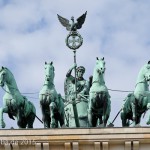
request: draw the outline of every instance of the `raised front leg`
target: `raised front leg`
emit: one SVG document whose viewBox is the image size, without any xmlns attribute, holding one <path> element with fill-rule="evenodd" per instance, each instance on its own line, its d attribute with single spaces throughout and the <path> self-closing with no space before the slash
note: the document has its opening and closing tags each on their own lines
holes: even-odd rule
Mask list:
<svg viewBox="0 0 150 150">
<path fill-rule="evenodd" d="M 3 113 L 8 113 L 8 107 L 3 108 L 2 106 L 0 109 L 0 126 L 3 128 L 5 128 L 6 125 L 3 118 Z"/>
</svg>

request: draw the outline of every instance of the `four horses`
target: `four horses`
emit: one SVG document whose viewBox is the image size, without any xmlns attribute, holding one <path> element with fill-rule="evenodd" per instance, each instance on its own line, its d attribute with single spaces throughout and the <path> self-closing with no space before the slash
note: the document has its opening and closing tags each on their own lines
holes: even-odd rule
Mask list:
<svg viewBox="0 0 150 150">
<path fill-rule="evenodd" d="M 42 114 L 44 125 L 45 128 L 57 128 L 58 126 L 58 121 L 61 127 L 62 126 L 64 125 L 64 105 L 63 100 L 60 94 L 57 94 L 54 83 L 54 75 L 55 77 L 53 62 L 49 63 L 45 62 L 45 81 L 43 86 L 39 94 L 39 97 Z"/>
<path fill-rule="evenodd" d="M 88 118 L 89 122 L 89 126 L 92 127 L 96 127 L 98 125 L 98 121 L 99 121 L 99 125 L 102 125 L 100 126 L 105 127 L 110 114 L 110 104 L 111 106 L 110 98 L 107 87 L 106 87 L 104 79 L 105 67 L 105 63 L 104 58 L 101 59 L 97 58 L 96 63 L 96 65 L 94 69 L 93 77 L 92 82 L 92 87 L 91 85 L 89 96 L 90 94 L 89 103 Z"/>
<path fill-rule="evenodd" d="M 18 89 L 15 79 L 13 75 L 8 68 L 2 67 L 0 70 L 0 86 L 4 89 L 5 93 L 5 94 L 3 97 L 3 104 L 4 106 L 0 108 L 0 124 L 2 128 L 5 128 L 5 123 L 3 117 L 3 113 L 8 113 L 9 117 L 14 120 L 14 117 L 18 118 L 17 119 L 17 123 L 19 127 L 20 128 L 24 128 L 28 127 L 29 128 L 33 128 L 33 124 L 35 119 L 36 114 L 36 110 L 33 104 L 29 101 L 28 101 L 26 97 L 22 96 L 19 90 Z M 5 85 L 5 90 L 4 88 Z"/>
<path fill-rule="evenodd" d="M 17 123 L 19 128 L 33 128 L 33 124 L 36 116 L 36 110 L 33 104 L 29 101 L 28 101 L 26 97 L 21 94 L 17 86 L 15 79 L 13 75 L 9 69 L 5 67 L 1 67 L 0 72 L 0 85 L 3 89 L 5 91 L 5 95 L 3 97 L 3 107 L 0 108 L 0 124 L 2 128 L 5 128 L 5 123 L 3 117 L 3 113 L 8 113 L 8 116 L 12 119 L 17 118 Z M 102 127 L 106 127 L 107 122 L 110 114 L 111 109 L 111 105 L 110 96 L 104 80 L 105 67 L 105 63 L 104 58 L 97 58 L 92 80 L 89 94 L 88 115 L 89 127 L 95 127 L 100 125 Z M 44 128 L 57 128 L 64 125 L 64 103 L 62 98 L 60 94 L 57 94 L 54 83 L 54 75 L 55 77 L 53 62 L 49 63 L 45 62 L 45 79 L 44 84 L 39 94 L 39 97 L 42 114 L 43 124 L 44 122 Z M 150 74 L 150 61 L 142 67 L 138 75 L 136 84 L 134 92 L 129 94 L 126 98 L 121 112 L 122 126 L 129 126 L 129 120 L 133 120 L 133 125 L 138 125 L 141 119 L 141 115 L 147 111 L 150 107 L 150 94 L 149 90 Z M 150 124 L 150 116 L 149 116 L 147 124 Z"/>
<path fill-rule="evenodd" d="M 122 126 L 129 126 L 129 120 L 132 120 L 133 122 L 133 126 L 137 125 L 139 124 L 141 119 L 141 115 L 147 111 L 150 107 L 150 100 L 149 83 L 147 82 L 150 82 L 150 61 L 142 67 L 138 75 L 135 88 L 134 93 L 130 93 L 125 100 L 124 106 L 123 106 L 121 114 L 122 124 Z M 150 116 L 149 118 L 146 124 L 150 124 Z"/>
</svg>

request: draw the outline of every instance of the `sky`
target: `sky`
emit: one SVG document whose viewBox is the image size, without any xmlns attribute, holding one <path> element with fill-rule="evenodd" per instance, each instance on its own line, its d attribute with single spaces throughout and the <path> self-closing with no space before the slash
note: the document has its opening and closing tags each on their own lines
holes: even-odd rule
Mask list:
<svg viewBox="0 0 150 150">
<path fill-rule="evenodd" d="M 83 38 L 83 44 L 77 51 L 77 65 L 86 67 L 86 71 L 84 76 L 86 80 L 92 75 L 96 60 L 96 56 L 100 58 L 105 57 L 106 65 L 105 79 L 106 85 L 109 89 L 115 90 L 134 91 L 136 80 L 140 68 L 150 60 L 149 54 L 150 48 L 150 21 L 149 17 L 150 11 L 150 0 L 93 0 L 95 1 L 87 0 L 24 0 L 0 0 L 0 65 L 9 68 L 15 77 L 18 87 L 21 93 L 34 93 L 36 94 L 26 95 L 31 102 L 36 106 L 37 116 L 42 119 L 39 102 L 38 94 L 42 87 L 44 82 L 44 63 L 53 61 L 55 69 L 55 77 L 54 82 L 57 92 L 64 96 L 64 82 L 65 76 L 68 70 L 73 64 L 73 52 L 66 46 L 65 42 L 68 32 L 58 21 L 57 14 L 69 19 L 73 16 L 77 18 L 87 11 L 87 14 L 85 22 L 79 31 Z M 119 92 L 109 91 L 111 98 L 111 112 L 109 120 L 111 122 L 122 107 L 123 101 L 128 94 L 128 92 Z M 16 121 L 10 120 L 6 113 L 4 116 L 4 120 L 8 129 L 12 127 L 17 128 Z M 2 99 L 5 92 L 0 87 L 0 107 L 3 107 Z M 121 126 L 121 120 L 119 115 L 114 123 L 116 127 Z M 34 125 L 35 128 L 42 128 L 43 126 L 36 118 Z M 140 125 L 145 126 L 146 118 L 149 112 L 148 112 L 144 119 L 143 117 Z"/>
</svg>

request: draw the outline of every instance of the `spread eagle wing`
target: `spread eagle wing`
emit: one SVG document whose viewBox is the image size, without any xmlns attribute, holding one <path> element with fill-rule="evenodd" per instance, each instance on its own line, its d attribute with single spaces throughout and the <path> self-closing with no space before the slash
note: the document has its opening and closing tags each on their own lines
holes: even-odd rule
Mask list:
<svg viewBox="0 0 150 150">
<path fill-rule="evenodd" d="M 66 28 L 69 32 L 71 29 L 71 24 L 70 24 L 68 19 L 64 18 L 57 14 L 59 20 L 61 24 L 65 27 L 66 27 Z"/>
<path fill-rule="evenodd" d="M 84 14 L 77 19 L 76 28 L 79 29 L 81 28 L 83 23 L 84 23 L 86 16 L 87 12 L 87 10 Z"/>
</svg>

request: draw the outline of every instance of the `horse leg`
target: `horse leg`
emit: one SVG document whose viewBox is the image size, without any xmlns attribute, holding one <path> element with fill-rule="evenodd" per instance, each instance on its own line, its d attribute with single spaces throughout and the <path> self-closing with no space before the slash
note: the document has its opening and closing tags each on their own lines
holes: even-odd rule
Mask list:
<svg viewBox="0 0 150 150">
<path fill-rule="evenodd" d="M 19 128 L 26 128 L 27 123 L 27 119 L 24 115 L 24 109 L 21 107 L 18 108 L 17 120 L 17 124 Z"/>
<path fill-rule="evenodd" d="M 97 117 L 96 115 L 92 115 L 92 127 L 96 127 L 98 118 Z"/>
<path fill-rule="evenodd" d="M 137 121 L 136 114 L 136 104 L 132 102 L 131 103 L 132 112 L 133 120 L 133 126 L 137 125 L 136 124 L 136 119 Z"/>
<path fill-rule="evenodd" d="M 136 125 L 139 126 L 140 126 L 141 116 L 141 114 L 137 114 L 139 115 L 136 117 Z"/>
<path fill-rule="evenodd" d="M 61 117 L 58 118 L 60 126 L 63 127 L 65 127 L 65 116 L 64 107 L 64 103 L 62 97 L 59 97 L 60 103 L 61 103 L 61 107 L 58 109 L 60 109 L 59 112 L 59 116 Z"/>
<path fill-rule="evenodd" d="M 59 118 L 59 123 L 61 127 L 64 126 L 64 115 L 62 114 L 60 114 L 58 120 Z"/>
<path fill-rule="evenodd" d="M 121 112 L 121 116 L 122 124 L 123 127 L 127 126 L 128 127 L 129 126 L 129 122 L 127 121 L 126 114 L 123 112 Z"/>
<path fill-rule="evenodd" d="M 105 115 L 104 119 L 103 123 L 104 121 L 104 127 L 106 127 L 109 116 L 110 115 Z"/>
<path fill-rule="evenodd" d="M 54 114 L 54 109 L 56 108 L 56 104 L 53 102 L 51 102 L 50 107 L 50 114 L 51 118 L 50 116 L 51 120 L 51 126 L 52 128 L 56 128 L 56 124 L 57 126 Z"/>
<path fill-rule="evenodd" d="M 149 114 L 146 124 L 149 125 L 150 125 L 150 116 Z"/>
<path fill-rule="evenodd" d="M 8 107 L 1 107 L 0 110 L 0 126 L 3 128 L 5 128 L 6 125 L 3 118 L 3 113 L 8 113 Z"/>
<path fill-rule="evenodd" d="M 97 123 L 97 127 L 104 127 L 103 120 L 103 116 L 101 114 L 99 117 L 98 115 Z"/>
<path fill-rule="evenodd" d="M 17 121 L 17 124 L 20 129 L 25 128 L 26 128 L 27 123 L 24 122 L 23 124 L 19 121 Z"/>
<path fill-rule="evenodd" d="M 51 123 L 50 114 L 49 113 L 45 113 L 44 115 L 43 113 L 43 118 L 44 128 L 50 128 L 50 121 Z"/>
<path fill-rule="evenodd" d="M 149 100 L 150 102 L 150 97 L 148 96 L 149 97 L 144 97 L 145 101 L 147 100 L 148 101 L 147 105 L 147 109 L 150 109 L 150 105 Z M 148 125 L 150 125 L 150 114 L 149 116 L 146 123 Z"/>
<path fill-rule="evenodd" d="M 146 124 L 149 125 L 150 125 L 150 116 L 149 114 Z M 150 109 L 150 103 L 147 104 L 147 109 Z"/>
<path fill-rule="evenodd" d="M 88 117 L 89 127 L 92 127 L 92 114 L 91 110 L 88 110 Z"/>
<path fill-rule="evenodd" d="M 110 103 L 107 102 L 109 102 L 109 98 L 108 100 L 107 95 L 104 95 L 104 100 L 103 113 L 103 127 L 107 127 L 106 126 L 109 116 L 110 112 L 109 114 L 110 110 Z"/>
<path fill-rule="evenodd" d="M 47 95 L 43 94 L 41 94 L 40 96 L 39 94 L 40 104 L 42 115 L 42 119 L 44 127 L 45 128 L 50 128 L 50 121 L 51 123 L 50 116 L 50 110 L 49 105 L 50 104 L 46 103 L 46 99 L 48 102 L 47 98 L 48 100 Z"/>
<path fill-rule="evenodd" d="M 35 112 L 32 112 L 28 115 L 27 120 L 27 128 L 33 128 L 33 125 L 35 118 L 36 115 Z"/>
<path fill-rule="evenodd" d="M 122 124 L 123 127 L 126 126 L 126 120 L 124 112 L 121 112 L 121 116 Z"/>
<path fill-rule="evenodd" d="M 47 109 L 45 106 L 41 105 L 42 116 L 43 124 L 44 124 L 44 128 L 50 128 L 50 121 L 51 123 L 50 116 L 50 111 L 49 106 Z"/>
<path fill-rule="evenodd" d="M 95 115 L 91 112 L 89 112 L 88 115 L 89 127 L 96 127 L 98 118 L 95 116 L 97 115 Z"/>
<path fill-rule="evenodd" d="M 97 125 L 92 122 L 95 122 L 95 119 L 93 114 L 92 109 L 94 98 L 92 98 L 96 96 L 92 93 L 90 93 L 89 107 L 88 110 L 88 121 L 89 127 L 94 127 L 95 124 L 95 126 Z"/>
<path fill-rule="evenodd" d="M 149 116 L 146 123 L 148 125 L 150 125 L 150 114 Z"/>
<path fill-rule="evenodd" d="M 102 127 L 106 127 L 106 126 L 109 116 L 105 114 L 102 116 L 102 119 L 99 119 L 99 126 Z"/>
<path fill-rule="evenodd" d="M 106 126 L 110 115 L 111 109 L 111 102 L 109 98 L 107 100 L 107 105 L 106 114 L 105 112 L 106 116 L 106 117 L 104 122 L 106 128 Z"/>
<path fill-rule="evenodd" d="M 102 116 L 100 116 L 98 120 L 98 125 L 102 124 L 103 120 L 102 121 Z"/>
<path fill-rule="evenodd" d="M 61 106 L 59 109 L 61 110 L 57 110 L 57 113 L 55 115 L 55 119 L 59 121 L 56 121 L 59 123 L 60 127 L 64 126 L 65 128 L 65 123 L 64 116 L 65 118 L 64 110 L 64 106 L 62 110 Z"/>
<path fill-rule="evenodd" d="M 27 119 L 24 117 L 18 117 L 17 115 L 17 124 L 19 128 L 26 128 L 27 123 Z"/>
</svg>

